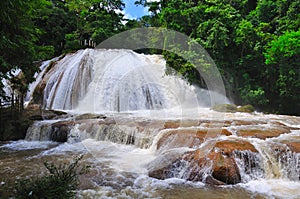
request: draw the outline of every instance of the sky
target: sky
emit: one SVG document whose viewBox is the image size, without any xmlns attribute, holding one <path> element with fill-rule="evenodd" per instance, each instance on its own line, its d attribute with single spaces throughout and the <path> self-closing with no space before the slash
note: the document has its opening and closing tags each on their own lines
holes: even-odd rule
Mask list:
<svg viewBox="0 0 300 199">
<path fill-rule="evenodd" d="M 148 8 L 144 8 L 143 6 L 137 6 L 133 3 L 137 0 L 124 0 L 125 6 L 124 13 L 125 11 L 125 17 L 129 19 L 136 19 L 148 14 Z"/>
</svg>

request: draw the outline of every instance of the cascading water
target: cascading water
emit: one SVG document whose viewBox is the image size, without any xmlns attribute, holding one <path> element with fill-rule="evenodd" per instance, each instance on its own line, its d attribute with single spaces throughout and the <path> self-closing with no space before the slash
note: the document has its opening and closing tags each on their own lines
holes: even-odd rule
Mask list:
<svg viewBox="0 0 300 199">
<path fill-rule="evenodd" d="M 189 85 L 183 80 L 177 77 L 165 75 L 166 64 L 162 57 L 157 55 L 142 55 L 129 50 L 97 50 L 88 49 L 81 50 L 74 54 L 69 54 L 59 60 L 53 60 L 57 63 L 46 67 L 47 62 L 41 66 L 42 73 L 37 77 L 37 81 L 30 86 L 30 92 L 27 99 L 34 99 L 34 88 L 36 93 L 42 93 L 43 97 L 43 106 L 48 109 L 52 109 L 73 110 L 87 112 L 116 111 L 148 110 L 163 109 L 181 106 L 179 107 L 183 108 L 187 106 L 195 108 L 201 105 L 206 107 L 210 106 L 209 97 L 209 92 Z M 202 90 L 202 96 L 197 96 L 198 91 Z M 224 97 L 219 96 L 220 100 L 226 102 Z"/>
<path fill-rule="evenodd" d="M 9 143 L 3 143 L 0 147 L 1 165 L 0 178 L 1 186 L 7 179 L 17 176 L 31 176 L 42 170 L 42 163 L 46 160 L 59 163 L 71 160 L 74 155 L 85 154 L 83 162 L 92 166 L 91 173 L 81 177 L 80 187 L 77 198 L 248 198 L 300 198 L 300 157 L 299 153 L 300 133 L 300 117 L 268 115 L 256 113 L 231 113 L 221 114 L 208 109 L 211 105 L 208 99 L 211 94 L 220 99 L 220 103 L 228 102 L 225 97 L 191 86 L 178 77 L 165 75 L 166 63 L 159 55 L 142 55 L 129 50 L 97 50 L 87 49 L 42 63 L 40 73 L 36 75 L 36 82 L 31 85 L 27 98 L 29 104 L 40 103 L 47 109 L 60 109 L 69 113 L 63 117 L 58 116 L 51 120 L 36 121 L 28 130 L 25 140 Z M 216 186 L 205 186 L 206 184 L 223 185 L 221 189 Z M 20 164 L 14 162 L 19 160 Z"/>
</svg>

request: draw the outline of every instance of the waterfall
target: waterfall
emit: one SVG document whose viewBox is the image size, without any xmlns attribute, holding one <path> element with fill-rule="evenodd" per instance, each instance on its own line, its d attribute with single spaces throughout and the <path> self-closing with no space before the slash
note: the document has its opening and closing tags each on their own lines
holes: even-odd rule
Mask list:
<svg viewBox="0 0 300 199">
<path fill-rule="evenodd" d="M 189 85 L 186 81 L 176 76 L 168 75 L 165 74 L 166 66 L 165 60 L 159 55 L 149 55 L 139 54 L 129 50 L 124 50 L 84 49 L 72 54 L 68 54 L 64 57 L 54 59 L 43 63 L 40 68 L 41 72 L 36 75 L 36 81 L 30 87 L 30 91 L 26 99 L 31 101 L 31 103 L 39 103 L 35 96 L 42 96 L 42 104 L 44 108 L 51 109 L 74 110 L 81 112 L 122 111 L 145 110 L 153 110 L 166 109 L 178 107 L 182 109 L 187 107 L 192 108 L 201 106 L 210 107 L 210 95 L 220 101 L 226 101 L 225 97 L 215 93 Z"/>
<path fill-rule="evenodd" d="M 216 185 L 233 185 L 223 188 L 235 191 L 239 199 L 246 193 L 254 197 L 283 198 L 282 189 L 288 193 L 287 198 L 299 198 L 300 160 L 300 121 L 300 117 L 269 115 L 258 113 L 221 113 L 210 110 L 210 98 L 214 98 L 213 102 L 227 103 L 225 96 L 190 85 L 180 77 L 166 74 L 166 61 L 159 55 L 150 55 L 138 54 L 130 50 L 87 49 L 43 62 L 36 76 L 36 82 L 32 83 L 26 99 L 32 104 L 36 103 L 47 109 L 60 109 L 69 113 L 63 116 L 56 115 L 53 120 L 36 121 L 28 130 L 24 141 L 17 144 L 0 146 L 0 151 L 6 147 L 17 148 L 20 144 L 23 148 L 40 149 L 34 141 L 42 143 L 42 152 L 30 159 L 44 157 L 56 159 L 61 155 L 63 160 L 79 153 L 88 154 L 84 163 L 94 165 L 91 175 L 84 178 L 89 190 L 82 191 L 83 196 L 90 191 L 101 196 L 107 191 L 115 193 L 116 198 L 125 193 L 133 194 L 131 198 L 137 198 L 142 188 L 146 197 L 148 193 L 172 190 L 177 188 L 189 190 L 197 187 L 195 197 L 199 192 L 199 185 L 209 184 Z M 221 190 L 206 186 L 204 193 L 210 188 L 213 192 Z M 265 190 L 261 185 L 270 188 Z M 184 192 L 180 197 L 186 197 Z"/>
</svg>

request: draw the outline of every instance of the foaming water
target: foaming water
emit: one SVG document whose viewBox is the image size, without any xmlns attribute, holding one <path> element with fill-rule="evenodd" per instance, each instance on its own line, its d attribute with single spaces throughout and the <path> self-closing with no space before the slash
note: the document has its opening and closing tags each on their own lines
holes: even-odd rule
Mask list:
<svg viewBox="0 0 300 199">
<path fill-rule="evenodd" d="M 260 194 L 265 197 L 267 198 L 271 198 L 276 199 L 274 198 L 291 199 L 296 199 L 300 198 L 300 192 L 299 190 L 300 186 L 300 182 L 292 182 L 287 180 L 283 180 L 279 179 L 281 180 L 259 180 L 249 181 L 248 183 L 238 185 L 246 189 L 254 194 Z"/>
<path fill-rule="evenodd" d="M 47 149 L 54 146 L 58 145 L 58 143 L 50 141 L 32 141 L 21 140 L 17 141 L 13 141 L 8 143 L 1 146 L 0 145 L 0 149 L 5 149 L 17 151 L 29 150 L 38 149 Z"/>
</svg>

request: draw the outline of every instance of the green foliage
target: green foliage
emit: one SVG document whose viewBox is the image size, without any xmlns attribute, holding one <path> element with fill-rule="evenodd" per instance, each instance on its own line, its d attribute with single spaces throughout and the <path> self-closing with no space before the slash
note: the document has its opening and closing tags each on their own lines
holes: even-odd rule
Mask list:
<svg viewBox="0 0 300 199">
<path fill-rule="evenodd" d="M 266 53 L 264 54 L 266 59 L 266 63 L 267 65 L 271 64 L 275 64 L 281 62 L 290 61 L 286 59 L 288 59 L 292 58 L 299 59 L 300 53 L 300 30 L 296 32 L 294 31 L 290 32 L 286 32 L 277 39 L 274 40 L 270 42 L 269 46 Z"/>
<path fill-rule="evenodd" d="M 64 52 L 68 52 L 88 47 L 87 43 L 91 44 L 90 40 L 93 40 L 93 46 L 124 29 L 124 25 L 122 24 L 123 16 L 120 12 L 116 12 L 116 10 L 121 11 L 124 7 L 122 0 L 33 0 L 4 0 L 0 2 L 0 39 L 0 80 L 7 77 L 6 73 L 13 69 L 20 68 L 25 76 L 25 86 L 35 79 L 33 77 L 38 68 L 37 64 L 32 64 L 36 61 L 49 59 Z M 0 98 L 4 98 L 3 86 L 0 82 Z"/>
<path fill-rule="evenodd" d="M 268 99 L 266 99 L 265 91 L 261 87 L 255 88 L 250 88 L 250 86 L 241 90 L 241 92 L 242 98 L 245 103 L 253 103 L 257 105 L 258 106 L 263 105 L 267 105 L 269 103 Z"/>
<path fill-rule="evenodd" d="M 209 53 L 215 62 L 223 76 L 228 95 L 238 104 L 243 104 L 247 103 L 252 104 L 262 110 L 290 114 L 299 114 L 300 109 L 299 66 L 299 53 L 300 3 L 296 0 L 263 0 L 259 1 L 253 0 L 228 0 L 198 1 L 176 0 L 152 2 L 141 0 L 138 3 L 152 8 L 151 21 L 158 22 L 160 26 L 179 31 L 189 36 L 203 46 Z M 197 82 L 197 78 L 201 77 L 191 75 L 191 71 L 192 67 L 184 60 L 177 56 L 165 53 L 168 65 L 174 68 L 191 82 Z M 203 86 L 206 84 L 199 84 Z"/>
<path fill-rule="evenodd" d="M 124 7 L 123 0 L 6 0 L 0 2 L 0 38 L 0 78 L 5 77 L 6 73 L 14 68 L 21 68 L 24 73 L 26 84 L 33 80 L 33 74 L 38 70 L 37 66 L 32 64 L 35 61 L 49 58 L 62 53 L 88 47 L 84 42 L 91 40 L 97 44 L 121 31 L 139 27 L 161 27 L 179 31 L 189 36 L 193 42 L 199 43 L 208 51 L 222 74 L 228 94 L 238 104 L 248 103 L 267 111 L 275 111 L 280 113 L 299 114 L 300 106 L 299 57 L 300 3 L 296 0 L 212 0 L 208 1 L 182 0 L 155 1 L 139 0 L 135 3 L 149 7 L 150 14 L 137 20 L 127 20 L 127 24 L 123 24 L 126 20 L 121 12 Z M 191 83 L 206 87 L 205 83 L 192 64 L 181 58 L 183 54 L 202 66 L 203 70 L 209 71 L 210 65 L 203 60 L 195 60 L 195 53 L 192 44 L 186 44 L 187 49 L 178 54 L 162 51 L 169 66 L 173 68 Z M 166 43 L 177 43 L 173 38 L 166 38 Z M 147 49 L 142 52 L 155 53 L 160 51 Z M 138 34 L 135 38 L 125 38 L 137 42 Z M 175 53 L 179 46 L 174 46 Z M 153 43 L 158 41 L 153 38 Z M 0 90 L 0 96 L 4 92 Z"/>
<path fill-rule="evenodd" d="M 300 89 L 300 31 L 293 31 L 287 32 L 270 42 L 266 51 L 264 55 L 266 59 L 266 63 L 270 74 L 273 87 L 269 89 L 270 95 L 277 97 L 282 100 L 273 100 L 273 106 L 277 106 L 280 112 L 285 112 L 291 114 L 298 114 L 300 107 L 299 101 Z"/>
<path fill-rule="evenodd" d="M 88 167 L 80 167 L 79 162 L 83 156 L 78 156 L 80 157 L 76 157 L 74 161 L 67 165 L 67 164 L 56 166 L 54 164 L 46 162 L 44 164 L 50 174 L 37 178 L 31 179 L 19 180 L 16 184 L 16 198 L 25 199 L 30 199 L 28 198 L 37 199 L 46 198 L 50 199 L 55 199 L 72 198 L 75 196 L 75 192 L 78 187 L 78 179 L 79 175 L 83 174 L 88 172 Z"/>
</svg>

